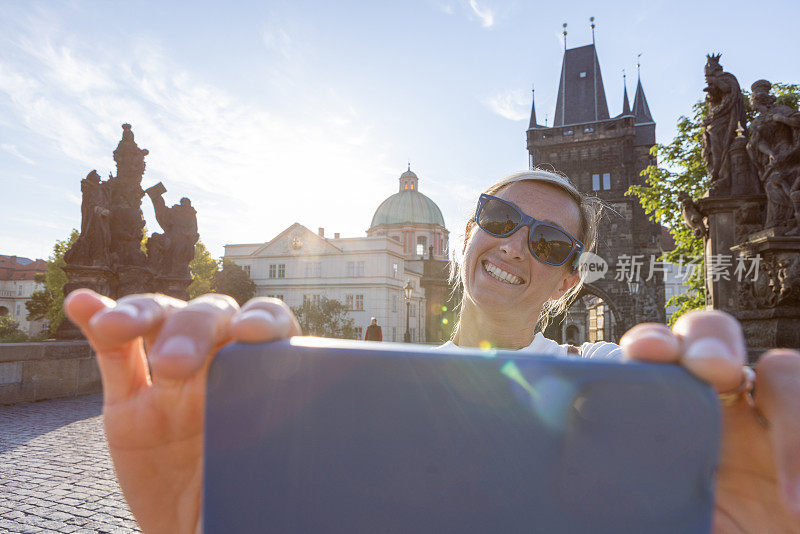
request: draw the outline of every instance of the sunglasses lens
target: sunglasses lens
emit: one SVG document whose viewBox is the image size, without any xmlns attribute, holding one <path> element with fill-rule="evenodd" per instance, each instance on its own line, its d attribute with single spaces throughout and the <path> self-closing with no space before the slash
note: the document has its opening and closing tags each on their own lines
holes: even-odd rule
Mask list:
<svg viewBox="0 0 800 534">
<path fill-rule="evenodd" d="M 534 256 L 547 263 L 558 265 L 563 264 L 567 259 L 573 247 L 572 240 L 561 230 L 554 227 L 539 225 L 535 229 L 531 236 L 530 248 Z"/>
<path fill-rule="evenodd" d="M 521 218 L 519 213 L 511 206 L 505 203 L 495 199 L 489 199 L 483 204 L 478 216 L 478 224 L 487 232 L 496 236 L 505 236 L 514 230 L 520 222 Z"/>
</svg>

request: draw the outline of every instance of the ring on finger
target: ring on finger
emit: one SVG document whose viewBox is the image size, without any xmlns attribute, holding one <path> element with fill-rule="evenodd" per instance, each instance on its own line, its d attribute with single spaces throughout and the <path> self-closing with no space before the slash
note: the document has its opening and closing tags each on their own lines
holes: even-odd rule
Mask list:
<svg viewBox="0 0 800 534">
<path fill-rule="evenodd" d="M 743 375 L 742 382 L 738 388 L 732 391 L 718 394 L 719 399 L 721 406 L 730 406 L 744 399 L 749 401 L 753 400 L 751 395 L 755 384 L 755 372 L 748 366 L 742 366 Z"/>
</svg>

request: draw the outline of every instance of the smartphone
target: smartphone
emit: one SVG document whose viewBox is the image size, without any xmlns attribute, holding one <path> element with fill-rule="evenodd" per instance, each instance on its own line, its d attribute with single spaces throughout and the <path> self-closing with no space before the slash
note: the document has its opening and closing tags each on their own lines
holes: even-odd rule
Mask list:
<svg viewBox="0 0 800 534">
<path fill-rule="evenodd" d="M 715 474 L 721 430 L 718 400 L 712 389 L 676 365 L 586 360 L 505 351 L 449 350 L 417 345 L 299 337 L 262 344 L 232 343 L 221 350 L 212 363 L 207 384 L 203 521 L 205 533 L 290 532 L 440 533 L 444 532 L 649 533 L 703 533 L 711 531 Z"/>
</svg>

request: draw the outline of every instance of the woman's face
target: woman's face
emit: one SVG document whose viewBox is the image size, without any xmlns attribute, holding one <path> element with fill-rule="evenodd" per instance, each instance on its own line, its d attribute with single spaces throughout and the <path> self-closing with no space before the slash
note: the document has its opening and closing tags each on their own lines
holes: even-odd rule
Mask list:
<svg viewBox="0 0 800 534">
<path fill-rule="evenodd" d="M 465 291 L 465 297 L 484 312 L 516 310 L 527 321 L 536 320 L 543 305 L 549 298 L 558 298 L 578 280 L 568 265 L 554 267 L 543 263 L 533 257 L 527 245 L 528 227 L 523 227 L 510 236 L 503 238 L 493 237 L 473 224 L 465 249 L 462 274 Z M 580 234 L 580 209 L 568 193 L 557 187 L 543 182 L 523 181 L 513 183 L 493 195 L 514 204 L 525 213 L 539 220 L 553 223 L 575 236 Z"/>
</svg>

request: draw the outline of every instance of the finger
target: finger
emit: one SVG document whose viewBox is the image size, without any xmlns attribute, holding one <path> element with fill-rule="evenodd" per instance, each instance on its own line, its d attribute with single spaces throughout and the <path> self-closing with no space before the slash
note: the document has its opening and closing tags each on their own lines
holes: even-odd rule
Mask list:
<svg viewBox="0 0 800 534">
<path fill-rule="evenodd" d="M 136 295 L 125 297 L 118 302 L 87 289 L 73 291 L 65 300 L 65 312 L 81 329 L 94 348 L 102 379 L 105 402 L 109 405 L 124 399 L 149 382 L 148 367 L 140 336 L 158 325 L 170 308 L 181 301 L 160 295 Z"/>
<path fill-rule="evenodd" d="M 800 353 L 792 350 L 774 350 L 761 357 L 757 367 L 758 378 L 755 399 L 757 407 L 770 424 L 770 436 L 773 446 L 778 476 L 787 504 L 796 514 L 800 515 L 800 417 Z"/>
<path fill-rule="evenodd" d="M 142 336 L 146 337 L 151 336 L 157 331 L 166 317 L 174 311 L 186 306 L 186 302 L 161 294 L 140 294 L 125 296 L 117 301 L 116 306 L 103 310 L 95 315 L 89 322 L 89 327 L 99 345 L 113 347 Z"/>
<path fill-rule="evenodd" d="M 746 350 L 741 327 L 736 319 L 727 313 L 715 310 L 689 312 L 677 320 L 673 330 L 681 341 L 683 352 L 680 363 L 697 377 L 712 385 L 719 393 L 734 390 L 740 386 L 744 378 L 742 367 L 746 361 Z"/>
<path fill-rule="evenodd" d="M 188 379 L 207 365 L 216 349 L 231 339 L 228 329 L 230 320 L 239 308 L 234 299 L 226 295 L 214 294 L 207 294 L 191 301 L 183 308 L 176 311 L 167 317 L 160 331 L 155 338 L 150 353 L 150 369 L 154 383 Z"/>
<path fill-rule="evenodd" d="M 300 326 L 290 308 L 282 300 L 271 298 L 261 297 L 252 299 L 245 304 L 242 308 L 232 319 L 229 330 L 233 340 L 251 343 L 264 342 L 272 340 L 285 338 L 301 334 Z"/>
<path fill-rule="evenodd" d="M 654 323 L 644 323 L 636 326 L 623 335 L 620 344 L 626 357 L 634 360 L 665 363 L 678 362 L 681 355 L 680 339 L 665 325 Z"/>
</svg>

